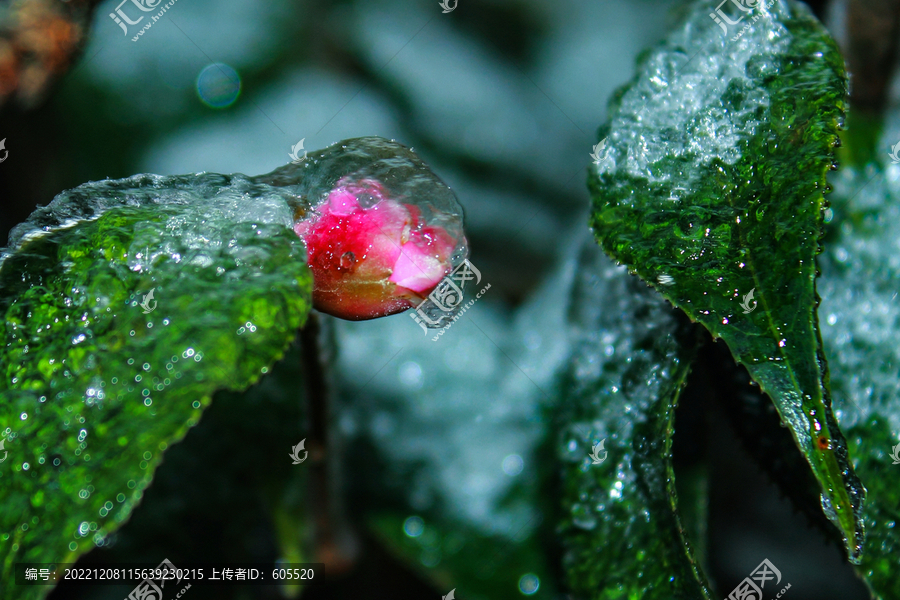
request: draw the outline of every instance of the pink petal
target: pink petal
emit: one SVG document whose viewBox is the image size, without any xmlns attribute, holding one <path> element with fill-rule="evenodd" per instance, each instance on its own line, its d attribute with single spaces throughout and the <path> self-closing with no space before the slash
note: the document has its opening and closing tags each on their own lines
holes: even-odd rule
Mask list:
<svg viewBox="0 0 900 600">
<path fill-rule="evenodd" d="M 448 258 L 454 247 L 453 241 L 443 229 L 432 227 L 428 227 L 411 232 L 409 241 L 402 246 L 402 250 L 397 261 L 394 265 L 392 274 L 389 281 L 419 293 L 425 293 L 434 288 L 449 270 Z"/>
<path fill-rule="evenodd" d="M 351 214 L 360 207 L 357 197 L 350 191 L 345 188 L 336 188 L 330 193 L 325 210 L 330 214 L 338 216 L 345 216 Z"/>
</svg>

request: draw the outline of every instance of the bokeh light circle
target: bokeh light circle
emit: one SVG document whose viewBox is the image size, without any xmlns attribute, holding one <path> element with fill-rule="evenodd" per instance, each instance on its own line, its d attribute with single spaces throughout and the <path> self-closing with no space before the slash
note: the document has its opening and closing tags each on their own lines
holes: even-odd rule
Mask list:
<svg viewBox="0 0 900 600">
<path fill-rule="evenodd" d="M 197 93 L 202 102 L 211 108 L 224 108 L 229 106 L 237 100 L 241 90 L 241 79 L 237 72 L 227 64 L 221 63 L 212 63 L 204 68 L 198 76 L 196 84 Z"/>
<path fill-rule="evenodd" d="M 519 590 L 524 595 L 531 595 L 537 592 L 540 586 L 540 580 L 535 574 L 529 573 L 522 576 L 519 581 Z"/>
<path fill-rule="evenodd" d="M 422 518 L 417 516 L 411 516 L 404 521 L 403 528 L 404 532 L 408 537 L 415 538 L 421 536 L 424 530 L 424 522 Z"/>
</svg>

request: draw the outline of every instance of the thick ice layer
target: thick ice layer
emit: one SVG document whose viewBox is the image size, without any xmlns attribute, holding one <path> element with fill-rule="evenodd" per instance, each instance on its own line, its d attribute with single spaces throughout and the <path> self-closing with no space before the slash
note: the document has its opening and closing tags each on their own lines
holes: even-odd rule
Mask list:
<svg viewBox="0 0 900 600">
<path fill-rule="evenodd" d="M 462 227 L 462 211 L 452 191 L 411 151 L 398 143 L 374 137 L 347 140 L 311 154 L 299 165 L 290 164 L 255 180 L 283 187 L 293 195 L 294 230 L 307 244 L 309 261 L 316 283 L 314 298 L 316 308 L 344 319 L 358 320 L 385 316 L 419 305 L 468 254 Z"/>
<path fill-rule="evenodd" d="M 665 158 L 707 163 L 717 158 L 733 166 L 741 157 L 738 139 L 751 136 L 760 122 L 753 118 L 760 107 L 768 106 L 770 99 L 760 85 L 751 81 L 765 76 L 776 68 L 771 54 L 789 45 L 789 32 L 772 16 L 790 10 L 779 0 L 768 9 L 762 3 L 746 12 L 739 10 L 734 2 L 724 2 L 719 9 L 732 21 L 742 20 L 723 31 L 708 13 L 696 12 L 687 26 L 679 29 L 663 43 L 663 51 L 653 53 L 640 67 L 636 76 L 637 84 L 624 94 L 619 111 L 611 119 L 611 133 L 605 153 L 593 167 L 598 174 L 624 169 L 629 175 L 645 178 L 653 182 L 665 182 L 674 178 L 671 167 L 656 164 Z M 746 24 L 747 28 L 738 40 L 732 40 Z M 711 2 L 711 12 L 721 19 Z M 701 170 L 689 169 L 696 176 Z"/>
<path fill-rule="evenodd" d="M 8 247 L 2 257 L 15 251 L 22 242 L 39 237 L 45 233 L 72 226 L 82 221 L 96 219 L 111 209 L 123 207 L 139 208 L 144 207 L 192 207 L 189 211 L 178 210 L 178 216 L 171 217 L 167 227 L 171 232 L 182 231 L 185 235 L 183 242 L 198 248 L 209 242 L 203 230 L 242 223 L 250 223 L 277 228 L 289 228 L 292 222 L 288 199 L 290 194 L 284 190 L 252 181 L 245 176 L 203 173 L 195 175 L 165 176 L 142 174 L 122 179 L 90 182 L 61 193 L 48 205 L 35 210 L 29 218 L 11 231 Z M 147 238 L 148 245 L 155 246 L 156 242 Z"/>
<path fill-rule="evenodd" d="M 200 267 L 213 262 L 202 250 L 213 239 L 245 222 L 260 228 L 260 236 L 291 229 L 305 244 L 315 283 L 313 301 L 317 309 L 343 318 L 357 320 L 385 316 L 419 305 L 441 280 L 465 259 L 468 251 L 462 225 L 462 211 L 452 191 L 412 151 L 398 143 L 375 137 L 349 139 L 308 155 L 300 165 L 290 164 L 269 174 L 251 178 L 241 175 L 200 174 L 170 177 L 139 175 L 123 179 L 88 183 L 60 194 L 49 206 L 36 210 L 29 220 L 12 230 L 8 254 L 14 253 L 21 244 L 60 229 L 98 218 L 113 209 L 146 209 L 150 215 L 169 216 L 163 228 L 173 243 L 163 243 L 153 224 L 135 224 L 134 246 L 129 249 L 129 267 L 139 269 L 164 254 L 180 262 L 185 250 Z M 253 244 L 241 245 L 243 254 L 259 253 Z"/>
<path fill-rule="evenodd" d="M 341 180 L 356 182 L 368 180 L 377 181 L 395 201 L 416 206 L 422 213 L 423 220 L 429 225 L 443 227 L 457 242 L 452 259 L 453 267 L 465 260 L 468 251 L 463 233 L 462 208 L 450 188 L 411 150 L 396 142 L 377 137 L 365 137 L 345 140 L 318 151 L 309 153 L 306 160 L 298 165 L 288 164 L 266 175 L 255 177 L 253 181 L 269 184 L 290 191 L 298 220 L 306 216 L 305 209 L 314 211 L 323 205 Z"/>
</svg>

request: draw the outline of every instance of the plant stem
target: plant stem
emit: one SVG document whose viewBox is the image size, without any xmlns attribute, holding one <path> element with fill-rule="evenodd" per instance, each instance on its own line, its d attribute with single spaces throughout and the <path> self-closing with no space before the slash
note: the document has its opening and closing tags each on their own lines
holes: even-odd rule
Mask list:
<svg viewBox="0 0 900 600">
<path fill-rule="evenodd" d="M 309 453 L 309 494 L 313 531 L 315 562 L 324 563 L 326 573 L 338 573 L 347 571 L 352 567 L 357 554 L 358 544 L 346 517 L 340 483 L 338 443 L 331 428 L 332 386 L 329 381 L 327 368 L 331 361 L 329 346 L 326 342 L 327 332 L 319 315 L 313 312 L 300 333 L 303 356 L 303 365 L 308 421 L 307 449 Z"/>
</svg>

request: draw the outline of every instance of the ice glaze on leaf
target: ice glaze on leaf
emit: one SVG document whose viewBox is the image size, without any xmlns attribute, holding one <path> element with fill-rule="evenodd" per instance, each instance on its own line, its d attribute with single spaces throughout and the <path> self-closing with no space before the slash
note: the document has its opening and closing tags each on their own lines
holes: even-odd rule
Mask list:
<svg viewBox="0 0 900 600">
<path fill-rule="evenodd" d="M 9 457 L 0 467 L 0 552 L 4 598 L 37 598 L 51 588 L 9 586 L 14 562 L 72 562 L 122 524 L 140 499 L 166 449 L 197 422 L 215 389 L 245 389 L 277 360 L 304 321 L 311 304 L 311 280 L 302 243 L 291 229 L 291 213 L 281 191 L 242 177 L 205 174 L 179 177 L 137 176 L 121 180 L 86 184 L 63 194 L 14 231 L 0 267 L 0 310 L 5 324 L 0 352 L 0 429 Z"/>
<path fill-rule="evenodd" d="M 574 340 L 572 362 L 562 385 L 563 397 L 557 406 L 558 450 L 563 467 L 561 536 L 568 583 L 576 598 L 599 600 L 659 600 L 711 598 L 709 588 L 685 536 L 678 516 L 671 450 L 676 400 L 688 373 L 696 342 L 696 333 L 691 324 L 639 280 L 614 264 L 590 241 L 583 250 L 569 318 L 570 330 L 580 332 Z M 606 452 L 590 453 L 604 439 Z"/>
<path fill-rule="evenodd" d="M 726 341 L 732 353 L 774 401 L 823 489 L 823 504 L 845 538 L 850 558 L 857 561 L 864 535 L 861 513 L 865 493 L 848 461 L 846 444 L 832 415 L 825 363 L 816 321 L 815 258 L 819 250 L 826 171 L 832 164 L 832 151 L 845 104 L 846 82 L 841 55 L 827 33 L 803 5 L 778 0 L 768 9 L 760 2 L 742 22 L 726 34 L 710 16 L 708 3 L 699 1 L 684 26 L 644 58 L 635 79 L 612 101 L 605 154 L 592 166 L 589 182 L 594 201 L 593 226 L 599 243 L 614 259 L 628 266 L 689 316 Z"/>
<path fill-rule="evenodd" d="M 900 164 L 888 164 L 887 151 L 896 140 L 900 129 L 895 122 L 892 133 L 883 137 L 881 163 L 864 172 L 845 166 L 834 180 L 835 192 L 831 198 L 834 214 L 820 261 L 821 271 L 819 286 L 821 297 L 822 335 L 831 370 L 830 374 L 838 418 L 845 433 L 855 469 L 867 489 L 865 513 L 866 539 L 861 563 L 856 569 L 878 599 L 900 598 L 900 577 L 896 576 L 900 551 L 900 465 L 894 464 L 890 454 L 900 440 L 900 307 L 897 303 L 900 268 L 897 261 L 900 241 Z"/>
</svg>

